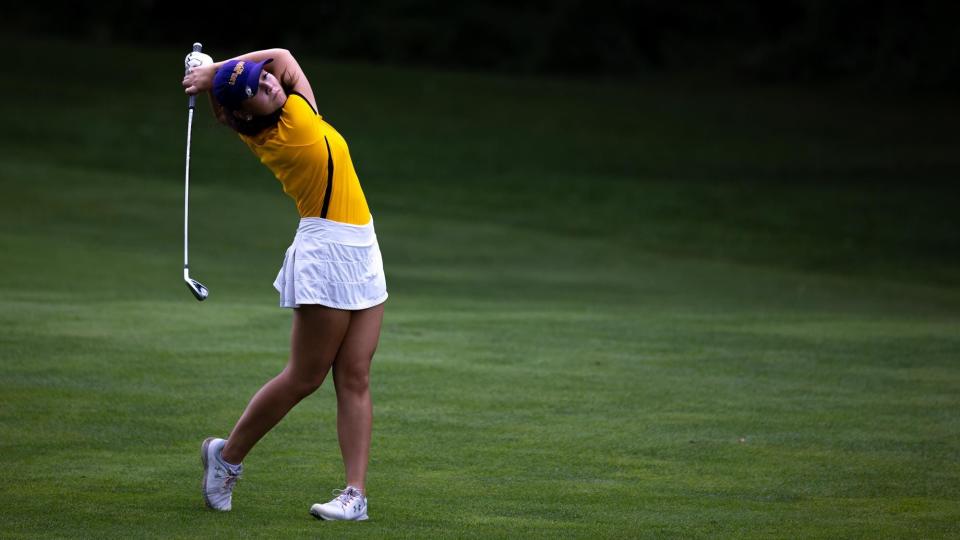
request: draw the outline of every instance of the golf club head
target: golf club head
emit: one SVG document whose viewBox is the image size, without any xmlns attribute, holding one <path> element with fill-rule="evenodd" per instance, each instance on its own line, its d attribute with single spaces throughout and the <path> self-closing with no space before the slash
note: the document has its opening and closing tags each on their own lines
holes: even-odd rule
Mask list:
<svg viewBox="0 0 960 540">
<path fill-rule="evenodd" d="M 186 276 L 184 279 L 187 286 L 198 301 L 203 301 L 208 297 L 209 291 L 204 285 L 197 281 Z"/>
</svg>

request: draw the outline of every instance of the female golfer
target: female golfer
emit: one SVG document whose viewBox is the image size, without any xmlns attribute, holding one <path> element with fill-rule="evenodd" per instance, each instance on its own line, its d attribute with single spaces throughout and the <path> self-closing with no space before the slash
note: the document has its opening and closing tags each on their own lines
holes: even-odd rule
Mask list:
<svg viewBox="0 0 960 540">
<path fill-rule="evenodd" d="M 273 286 L 280 292 L 280 306 L 293 308 L 290 357 L 286 367 L 255 394 L 227 439 L 207 438 L 201 448 L 204 500 L 210 508 L 228 512 L 231 508 L 232 490 L 242 470 L 241 463 L 253 446 L 301 400 L 318 389 L 332 367 L 337 403 L 337 431 L 346 477 L 346 487 L 329 503 L 312 505 L 310 513 L 326 520 L 364 520 L 368 518 L 365 482 L 371 437 L 372 407 L 368 384 L 371 361 L 377 346 L 387 294 L 383 266 L 372 219 L 344 138 L 318 114 L 313 90 L 298 63 L 286 49 L 255 51 L 227 61 L 189 68 L 182 81 L 187 95 L 210 91 L 214 111 L 220 121 L 235 130 L 261 162 L 273 172 L 287 194 L 293 198 L 302 219 Z"/>
</svg>

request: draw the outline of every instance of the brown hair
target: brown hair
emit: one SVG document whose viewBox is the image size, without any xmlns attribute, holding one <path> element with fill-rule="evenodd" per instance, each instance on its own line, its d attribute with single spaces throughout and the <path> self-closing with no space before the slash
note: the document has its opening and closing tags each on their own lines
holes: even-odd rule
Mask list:
<svg viewBox="0 0 960 540">
<path fill-rule="evenodd" d="M 260 116 L 254 116 L 249 120 L 244 120 L 234 115 L 232 111 L 228 110 L 223 111 L 226 118 L 225 124 L 235 131 L 244 135 L 251 136 L 256 135 L 269 128 L 275 127 L 279 121 L 282 113 L 282 108 L 278 108 L 275 112 L 268 115 Z"/>
<path fill-rule="evenodd" d="M 276 126 L 280 119 L 282 112 L 282 107 L 270 114 L 261 116 L 255 115 L 250 120 L 245 120 L 234 114 L 234 110 L 224 107 L 211 95 L 211 103 L 216 117 L 219 122 L 229 127 L 233 130 L 241 134 L 248 136 L 254 136 L 259 134 L 265 130 Z"/>
</svg>

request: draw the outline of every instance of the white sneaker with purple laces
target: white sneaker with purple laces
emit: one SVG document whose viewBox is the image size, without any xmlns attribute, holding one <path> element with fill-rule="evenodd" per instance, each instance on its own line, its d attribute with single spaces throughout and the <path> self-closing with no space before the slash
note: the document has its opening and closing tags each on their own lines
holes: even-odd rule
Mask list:
<svg viewBox="0 0 960 540">
<path fill-rule="evenodd" d="M 368 519 L 367 508 L 367 499 L 358 489 L 352 486 L 348 486 L 343 490 L 334 490 L 335 498 L 329 502 L 324 504 L 313 504 L 309 512 L 315 517 L 322 520 L 355 520 L 360 521 Z"/>
<path fill-rule="evenodd" d="M 201 459 L 204 470 L 202 486 L 204 501 L 209 508 L 221 511 L 230 511 L 232 506 L 232 491 L 242 472 L 242 465 L 232 466 L 223 461 L 220 453 L 227 440 L 211 437 L 204 441 L 201 448 Z"/>
</svg>

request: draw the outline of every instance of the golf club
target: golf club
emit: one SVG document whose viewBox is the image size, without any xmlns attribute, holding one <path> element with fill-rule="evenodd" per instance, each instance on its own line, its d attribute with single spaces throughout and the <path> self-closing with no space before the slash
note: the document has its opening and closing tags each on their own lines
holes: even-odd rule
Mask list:
<svg viewBox="0 0 960 540">
<path fill-rule="evenodd" d="M 188 117 L 186 151 L 185 180 L 184 214 L 184 257 L 183 278 L 187 286 L 198 301 L 203 301 L 208 297 L 209 293 L 208 289 L 197 280 L 190 278 L 189 274 L 188 257 L 188 222 L 189 188 L 190 155 L 192 122 L 195 108 L 196 96 L 190 95 L 188 101 Z M 202 44 L 198 42 L 193 44 L 193 52 L 201 52 L 202 48 Z M 190 65 L 185 65 L 185 69 L 189 69 Z"/>
</svg>

